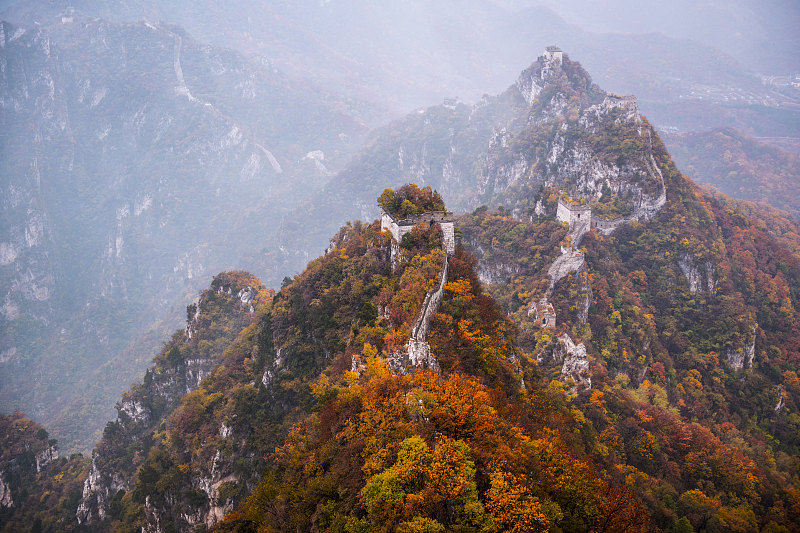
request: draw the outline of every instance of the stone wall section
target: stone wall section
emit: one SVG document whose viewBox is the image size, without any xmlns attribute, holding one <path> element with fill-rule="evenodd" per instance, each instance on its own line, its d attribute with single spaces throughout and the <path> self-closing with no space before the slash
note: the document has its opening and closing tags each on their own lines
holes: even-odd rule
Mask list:
<svg viewBox="0 0 800 533">
<path fill-rule="evenodd" d="M 592 218 L 591 208 L 589 206 L 572 204 L 565 202 L 559 198 L 556 217 L 559 222 L 568 222 L 571 228 L 575 225 L 581 222 L 584 222 Z"/>
<path fill-rule="evenodd" d="M 443 232 L 444 250 L 448 256 L 452 256 L 455 252 L 455 237 L 454 218 L 452 212 L 430 212 L 419 215 L 414 215 L 402 220 L 397 220 L 386 212 L 382 212 L 381 219 L 381 231 L 387 230 L 391 233 L 393 238 L 392 255 L 392 260 L 396 255 L 399 245 L 402 240 L 403 235 L 411 231 L 415 225 L 422 222 L 435 223 L 439 224 Z"/>
<path fill-rule="evenodd" d="M 445 256 L 445 262 L 436 287 L 427 293 L 415 320 L 410 338 L 404 348 L 390 355 L 386 361 L 387 368 L 394 373 L 403 373 L 409 369 L 441 371 L 438 362 L 432 353 L 427 338 L 429 326 L 434 314 L 438 309 L 443 297 L 443 293 L 448 277 L 448 260 Z"/>
</svg>

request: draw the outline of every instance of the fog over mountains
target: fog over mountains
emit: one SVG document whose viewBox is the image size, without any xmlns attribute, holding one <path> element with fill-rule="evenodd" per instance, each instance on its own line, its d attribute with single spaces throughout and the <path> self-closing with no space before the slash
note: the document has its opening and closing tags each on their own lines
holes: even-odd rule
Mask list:
<svg viewBox="0 0 800 533">
<path fill-rule="evenodd" d="M 324 249 L 332 228 L 361 213 L 373 193 L 406 177 L 437 186 L 444 174 L 377 175 L 344 211 L 314 207 L 326 184 L 347 166 L 353 153 L 364 158 L 391 120 L 457 96 L 470 105 L 506 90 L 549 44 L 557 44 L 585 67 L 604 90 L 638 96 L 641 111 L 656 125 L 683 133 L 727 125 L 764 139 L 796 139 L 800 134 L 796 91 L 769 77 L 797 74 L 797 15 L 790 2 L 676 3 L 667 10 L 657 3 L 607 2 L 566 2 L 550 5 L 521 1 L 254 1 L 187 2 L 151 0 L 67 1 L 24 0 L 0 3 L 3 34 L 0 52 L 0 193 L 0 411 L 23 410 L 47 426 L 65 451 L 90 450 L 122 390 L 141 377 L 155 350 L 184 319 L 183 309 L 220 269 L 248 267 L 269 286 L 276 287 Z M 424 164 L 424 140 L 417 155 Z M 475 206 L 453 202 L 461 210 Z"/>
</svg>

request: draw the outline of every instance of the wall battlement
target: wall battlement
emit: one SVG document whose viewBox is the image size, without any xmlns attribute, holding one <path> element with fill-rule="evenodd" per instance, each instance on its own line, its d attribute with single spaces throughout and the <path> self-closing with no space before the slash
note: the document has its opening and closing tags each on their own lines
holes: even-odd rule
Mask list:
<svg viewBox="0 0 800 533">
<path fill-rule="evenodd" d="M 544 58 L 548 61 L 556 61 L 560 65 L 563 61 L 563 51 L 559 47 L 555 46 L 547 46 L 543 55 Z"/>
<path fill-rule="evenodd" d="M 438 223 L 441 227 L 443 232 L 444 250 L 451 257 L 455 252 L 455 239 L 454 222 L 455 218 L 452 212 L 439 211 L 429 212 L 418 215 L 414 215 L 410 216 L 405 219 L 398 220 L 390 214 L 382 210 L 381 219 L 381 231 L 388 230 L 392 234 L 394 242 L 392 255 L 395 256 L 395 247 L 399 245 L 404 234 L 410 232 L 415 225 L 421 223 Z"/>
<path fill-rule="evenodd" d="M 556 324 L 556 314 L 553 306 L 545 297 L 538 301 L 533 301 L 529 307 L 527 315 L 529 316 L 533 315 L 534 322 L 540 327 L 554 329 Z"/>
<path fill-rule="evenodd" d="M 566 202 L 563 199 L 559 198 L 556 217 L 559 222 L 567 222 L 572 228 L 578 222 L 586 221 L 591 219 L 591 208 L 586 205 L 579 205 Z"/>
</svg>

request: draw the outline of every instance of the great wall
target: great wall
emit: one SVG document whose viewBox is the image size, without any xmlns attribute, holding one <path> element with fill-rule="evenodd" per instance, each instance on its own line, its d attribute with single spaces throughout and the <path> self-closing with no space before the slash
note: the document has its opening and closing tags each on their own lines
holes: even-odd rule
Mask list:
<svg viewBox="0 0 800 533">
<path fill-rule="evenodd" d="M 666 189 L 663 176 L 652 155 L 652 139 L 650 139 L 650 153 L 643 159 L 647 173 L 661 184 L 660 194 L 654 198 L 642 193 L 633 201 L 633 211 L 630 215 L 609 219 L 594 213 L 591 206 L 574 200 L 560 191 L 566 198 L 559 198 L 556 210 L 556 219 L 569 226 L 569 233 L 560 255 L 547 270 L 549 285 L 543 297 L 531 299 L 527 313 L 538 327 L 553 330 L 558 326 L 554 307 L 549 301 L 557 282 L 572 273 L 587 275 L 584 256 L 579 247 L 583 236 L 591 229 L 604 236 L 610 235 L 622 225 L 652 219 L 666 203 Z M 438 224 L 443 232 L 444 265 L 434 288 L 427 294 L 417 314 L 409 340 L 402 349 L 388 356 L 386 363 L 389 370 L 401 373 L 413 369 L 439 370 L 439 365 L 427 341 L 428 327 L 442 300 L 448 272 L 448 258 L 455 253 L 455 218 L 452 213 L 443 211 L 429 212 L 398 219 L 383 210 L 381 216 L 381 230 L 391 233 L 391 259 L 393 264 L 397 261 L 403 236 L 419 223 Z M 566 332 L 557 337 L 553 358 L 562 365 L 562 380 L 573 383 L 573 389 L 591 387 L 585 346 L 581 343 L 575 344 Z M 600 104 L 588 107 L 579 121 L 582 125 L 591 129 L 593 119 L 597 119 L 618 107 L 624 111 L 616 120 L 642 122 L 636 98 L 628 95 L 617 95 L 608 93 Z M 540 77 L 544 80 L 563 64 L 563 52 L 557 47 L 549 45 L 539 59 L 543 66 Z M 519 88 L 523 95 L 530 102 L 542 88 L 532 78 L 529 84 Z M 591 301 L 591 288 L 584 278 L 586 300 L 579 315 L 585 323 Z M 363 368 L 359 357 L 354 355 L 353 371 Z M 545 214 L 540 202 L 536 209 L 537 215 Z"/>
</svg>

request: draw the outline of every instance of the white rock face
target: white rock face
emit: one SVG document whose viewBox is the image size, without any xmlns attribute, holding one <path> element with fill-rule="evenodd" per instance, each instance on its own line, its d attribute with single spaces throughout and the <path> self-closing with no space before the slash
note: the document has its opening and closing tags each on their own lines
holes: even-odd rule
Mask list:
<svg viewBox="0 0 800 533">
<path fill-rule="evenodd" d="M 19 254 L 12 243 L 0 243 L 0 265 L 6 265 L 14 262 Z"/>
<path fill-rule="evenodd" d="M 740 371 L 746 368 L 752 368 L 752 364 L 755 351 L 755 336 L 754 334 L 749 343 L 743 347 L 737 348 L 728 347 L 726 350 L 726 359 L 730 367 L 735 371 Z M 753 328 L 753 335 L 755 332 L 755 328 Z"/>
<path fill-rule="evenodd" d="M 145 504 L 145 522 L 142 527 L 142 531 L 155 533 L 163 531 L 162 525 L 169 519 L 169 508 L 175 513 L 180 513 L 181 518 L 187 522 L 193 532 L 203 524 L 207 529 L 211 529 L 223 520 L 224 516 L 233 509 L 233 503 L 231 499 L 220 501 L 220 488 L 223 483 L 238 483 L 239 479 L 236 474 L 230 472 L 235 457 L 229 460 L 222 457 L 219 449 L 211 463 L 211 470 L 199 475 L 192 475 L 191 487 L 205 493 L 208 498 L 208 503 L 198 508 L 188 508 L 179 495 L 167 494 L 167 509 L 154 506 L 147 496 Z"/>
<path fill-rule="evenodd" d="M 37 473 L 40 473 L 43 468 L 52 462 L 59 458 L 59 453 L 57 447 L 54 445 L 36 455 L 36 463 Z"/>
<path fill-rule="evenodd" d="M 559 358 L 563 358 L 563 363 L 561 375 L 564 382 L 571 378 L 575 384 L 573 391 L 578 390 L 591 388 L 591 378 L 589 375 L 589 362 L 587 357 L 585 345 L 582 343 L 575 345 L 571 338 L 565 333 L 558 338 L 559 342 L 559 346 L 557 350 Z"/>
<path fill-rule="evenodd" d="M 185 81 L 180 61 L 182 46 L 182 38 L 178 35 L 173 34 L 175 41 L 173 66 L 174 64 L 174 69 L 177 79 L 178 84 L 175 88 L 175 94 L 186 96 L 191 101 L 195 101 L 195 99 L 191 94 L 185 82 Z"/>
<path fill-rule="evenodd" d="M 76 513 L 78 524 L 90 524 L 95 517 L 102 521 L 107 515 L 106 509 L 114 495 L 120 490 L 128 490 L 127 483 L 126 485 L 118 474 L 113 474 L 110 479 L 103 475 L 97 465 L 97 460 L 98 456 L 94 454 L 90 473 L 84 483 L 83 494 Z M 96 508 L 98 515 L 93 515 Z"/>
<path fill-rule="evenodd" d="M 626 121 L 642 122 L 638 107 L 638 103 L 635 97 L 631 96 L 620 96 L 609 93 L 605 98 L 603 102 L 587 109 L 580 121 L 582 125 L 589 126 L 594 120 L 598 120 L 602 116 L 606 115 L 614 109 L 618 108 L 623 110 L 622 114 L 617 120 L 617 122 Z"/>
<path fill-rule="evenodd" d="M 313 160 L 317 169 L 321 174 L 325 175 L 329 175 L 331 174 L 322 162 L 324 161 L 324 154 L 321 150 L 316 150 L 307 153 L 303 160 L 309 159 Z"/>
<path fill-rule="evenodd" d="M 524 75 L 517 80 L 516 85 L 520 93 L 529 105 L 531 105 L 537 96 L 541 93 L 543 86 L 535 74 L 531 74 L 526 76 Z"/>
<path fill-rule="evenodd" d="M 458 150 L 455 145 L 451 145 L 450 150 L 443 165 L 442 174 L 442 192 L 455 192 L 461 188 L 462 180 L 462 173 L 458 164 Z"/>
<path fill-rule="evenodd" d="M 282 369 L 287 359 L 286 349 L 282 348 L 277 348 L 276 357 L 271 367 L 267 367 L 262 377 L 262 382 L 265 387 L 269 388 L 274 378 Z"/>
<path fill-rule="evenodd" d="M 778 385 L 778 400 L 776 405 L 774 409 L 775 412 L 781 414 L 785 409 L 785 400 L 783 392 L 784 392 L 782 385 Z"/>
<path fill-rule="evenodd" d="M 549 103 L 541 110 L 541 114 L 533 121 L 537 124 L 562 116 L 568 107 L 568 100 L 563 94 L 559 93 L 552 97 Z"/>
<path fill-rule="evenodd" d="M 715 278 L 716 272 L 712 262 L 705 262 L 705 279 L 699 268 L 695 265 L 691 256 L 684 253 L 678 261 L 678 265 L 687 280 L 688 285 L 691 292 L 696 294 L 706 289 L 712 295 L 716 293 L 718 282 Z"/>
<path fill-rule="evenodd" d="M 273 169 L 277 173 L 282 173 L 282 168 L 277 160 L 271 152 L 262 146 L 258 145 L 258 146 L 264 153 L 268 159 Z"/>
<path fill-rule="evenodd" d="M 212 369 L 214 364 L 213 360 L 207 359 L 199 358 L 197 359 L 188 359 L 185 361 L 186 367 L 186 390 L 187 394 L 198 389 L 201 382 L 208 376 Z"/>
<path fill-rule="evenodd" d="M 712 295 L 716 293 L 718 282 L 716 278 L 716 274 L 714 266 L 711 262 L 706 262 L 705 266 L 706 266 L 707 285 L 708 291 Z"/>
<path fill-rule="evenodd" d="M 702 284 L 701 276 L 698 269 L 694 265 L 690 256 L 684 254 L 678 262 L 680 268 L 687 280 L 691 293 L 697 293 L 701 290 Z"/>
<path fill-rule="evenodd" d="M 0 364 L 10 362 L 15 355 L 16 355 L 17 351 L 16 347 L 12 347 L 8 349 L 0 352 Z"/>
<path fill-rule="evenodd" d="M 485 284 L 506 283 L 512 276 L 520 271 L 519 266 L 515 264 L 511 264 L 495 261 L 488 261 L 484 259 L 480 263 L 478 269 L 478 276 L 481 282 Z"/>
<path fill-rule="evenodd" d="M 38 277 L 30 268 L 27 271 L 19 275 L 13 284 L 14 289 L 20 291 L 27 300 L 44 301 L 49 299 L 55 284 L 55 279 L 49 272 Z"/>
<path fill-rule="evenodd" d="M 185 516 L 188 522 L 194 525 L 205 524 L 208 529 L 212 528 L 224 519 L 225 514 L 229 512 L 233 509 L 233 502 L 229 500 L 225 502 L 219 502 L 219 489 L 222 483 L 238 481 L 237 477 L 233 474 L 221 477 L 217 467 L 220 463 L 221 456 L 219 452 L 215 458 L 211 475 L 197 478 L 197 488 L 204 491 L 209 497 L 209 509 L 207 513 L 200 511 L 191 516 Z"/>
<path fill-rule="evenodd" d="M 120 406 L 120 411 L 123 412 L 132 419 L 137 421 L 140 420 L 145 420 L 150 416 L 147 410 L 140 402 L 134 401 L 124 401 Z"/>
<path fill-rule="evenodd" d="M 506 152 L 511 135 L 505 127 L 493 129 L 488 145 L 486 156 L 486 165 L 487 171 L 477 177 L 476 187 L 478 194 L 483 194 L 490 189 L 498 192 L 503 191 L 517 183 L 525 176 L 530 165 L 523 154 L 514 154 L 510 161 Z"/>
<path fill-rule="evenodd" d="M 6 481 L 3 475 L 0 475 L 0 506 L 8 508 L 14 507 L 10 486 Z"/>
<path fill-rule="evenodd" d="M 151 207 L 153 202 L 152 195 L 146 194 L 141 198 L 137 198 L 134 203 L 134 212 L 135 216 L 138 216 Z"/>
<path fill-rule="evenodd" d="M 243 306 L 249 306 L 253 302 L 255 295 L 255 291 L 252 287 L 248 286 L 247 289 L 241 289 L 237 295 L 241 302 Z"/>
</svg>

